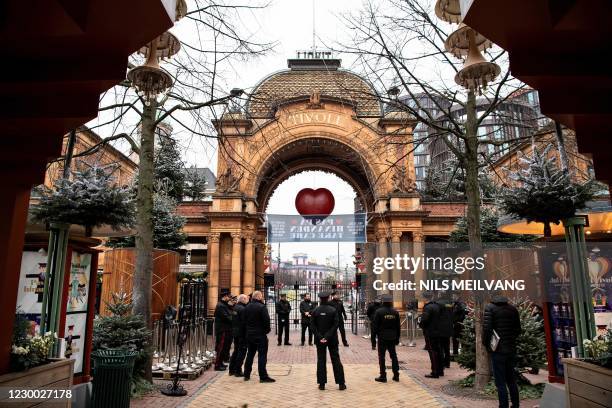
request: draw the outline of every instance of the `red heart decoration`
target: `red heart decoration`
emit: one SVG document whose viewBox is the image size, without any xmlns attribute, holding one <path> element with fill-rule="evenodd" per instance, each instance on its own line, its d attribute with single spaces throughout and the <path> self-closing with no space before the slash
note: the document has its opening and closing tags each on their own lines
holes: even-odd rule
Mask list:
<svg viewBox="0 0 612 408">
<path fill-rule="evenodd" d="M 295 201 L 295 206 L 299 214 L 303 216 L 314 215 L 322 215 L 327 216 L 333 211 L 335 204 L 335 200 L 333 195 L 327 188 L 321 188 L 314 190 L 310 188 L 305 188 L 298 192 Z"/>
</svg>

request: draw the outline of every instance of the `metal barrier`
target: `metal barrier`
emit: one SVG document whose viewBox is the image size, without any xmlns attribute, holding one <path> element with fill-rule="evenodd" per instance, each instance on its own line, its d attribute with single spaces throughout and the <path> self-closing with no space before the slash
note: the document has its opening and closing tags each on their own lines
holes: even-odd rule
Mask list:
<svg viewBox="0 0 612 408">
<path fill-rule="evenodd" d="M 406 338 L 408 339 L 406 344 L 402 343 L 402 345 L 410 347 L 416 347 L 416 338 L 418 335 L 418 327 L 417 322 L 418 316 L 415 311 L 408 311 L 405 316 L 407 317 L 402 321 L 401 326 L 404 327 L 405 325 L 405 330 Z"/>
<path fill-rule="evenodd" d="M 314 281 L 286 283 L 278 282 L 272 287 L 267 287 L 264 292 L 267 305 L 273 327 L 276 333 L 277 327 L 276 303 L 280 298 L 280 293 L 286 294 L 287 298 L 291 305 L 290 320 L 290 327 L 293 329 L 299 329 L 301 324 L 301 315 L 299 310 L 299 306 L 305 293 L 310 293 L 312 302 L 316 305 L 319 301 L 318 294 L 324 291 L 338 291 L 343 302 L 347 315 L 347 319 L 344 319 L 344 324 L 345 330 L 357 334 L 362 330 L 365 323 L 365 315 L 362 311 L 363 306 L 360 300 L 360 291 L 357 290 L 354 282 L 350 281 L 341 281 L 335 282 L 319 280 Z"/>
<path fill-rule="evenodd" d="M 161 376 L 165 373 L 171 374 L 176 371 L 178 365 L 180 374 L 190 374 L 209 367 L 215 358 L 214 345 L 214 320 L 202 317 L 192 319 L 180 361 L 179 356 L 178 339 L 180 326 L 177 321 L 167 321 L 161 320 L 154 322 L 153 333 L 153 364 L 152 369 L 155 376 Z M 209 332 L 209 327 L 213 328 L 211 336 Z"/>
</svg>

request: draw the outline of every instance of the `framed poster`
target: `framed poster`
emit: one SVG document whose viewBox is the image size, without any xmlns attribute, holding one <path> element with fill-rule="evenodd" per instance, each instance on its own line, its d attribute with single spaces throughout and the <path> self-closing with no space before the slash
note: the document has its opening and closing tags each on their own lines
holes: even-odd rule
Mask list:
<svg viewBox="0 0 612 408">
<path fill-rule="evenodd" d="M 47 267 L 47 252 L 42 249 L 38 251 L 24 251 L 22 255 L 22 260 L 20 272 L 19 285 L 17 300 L 17 307 L 20 313 L 31 315 L 40 315 L 42 310 L 42 306 L 44 283 Z"/>
<path fill-rule="evenodd" d="M 86 335 L 87 319 L 87 313 L 72 313 L 66 315 L 64 335 L 64 357 L 74 359 L 74 374 L 80 374 L 83 370 L 83 366 L 84 348 Z"/>
<path fill-rule="evenodd" d="M 68 281 L 68 294 L 67 313 L 76 312 L 87 312 L 91 269 L 91 259 L 92 257 L 90 253 L 80 253 L 76 251 L 72 251 L 70 274 Z"/>
</svg>

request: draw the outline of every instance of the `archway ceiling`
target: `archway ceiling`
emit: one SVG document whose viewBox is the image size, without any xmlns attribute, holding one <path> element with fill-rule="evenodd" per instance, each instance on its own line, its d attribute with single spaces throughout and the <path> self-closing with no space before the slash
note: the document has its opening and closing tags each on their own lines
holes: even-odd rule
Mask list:
<svg viewBox="0 0 612 408">
<path fill-rule="evenodd" d="M 370 177 L 367 166 L 358 153 L 348 146 L 340 142 L 330 139 L 314 137 L 297 141 L 284 146 L 273 154 L 266 162 L 260 172 L 261 176 L 258 182 L 257 202 L 262 210 L 266 209 L 268 202 L 278 185 L 293 175 L 307 170 L 319 170 L 337 175 L 351 185 L 356 192 L 357 196 L 366 212 L 372 209 L 374 199 L 370 185 Z"/>
</svg>

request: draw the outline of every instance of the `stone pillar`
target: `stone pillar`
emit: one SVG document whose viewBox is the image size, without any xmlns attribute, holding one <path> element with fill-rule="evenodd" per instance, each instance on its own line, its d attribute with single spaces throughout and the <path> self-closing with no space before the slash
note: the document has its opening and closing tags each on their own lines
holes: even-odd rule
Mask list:
<svg viewBox="0 0 612 408">
<path fill-rule="evenodd" d="M 208 236 L 208 262 L 209 266 L 208 279 L 208 309 L 209 315 L 213 313 L 218 301 L 219 289 L 219 249 L 220 233 L 210 233 Z"/>
<path fill-rule="evenodd" d="M 400 253 L 401 249 L 400 243 L 401 239 L 402 232 L 397 231 L 393 231 L 391 239 L 391 256 L 395 258 L 396 255 Z M 402 309 L 402 291 L 396 290 L 392 292 L 393 297 L 393 301 L 394 307 L 398 309 Z M 398 268 L 393 268 L 391 280 L 393 282 L 399 282 L 402 277 L 402 270 Z"/>
<path fill-rule="evenodd" d="M 424 242 L 425 238 L 423 233 L 419 231 L 412 232 L 413 241 L 412 250 L 412 256 L 421 256 L 424 252 Z M 421 307 L 421 297 L 420 282 L 426 279 L 425 271 L 421 265 L 415 272 L 414 277 L 414 281 L 416 284 L 415 292 L 416 300 L 419 301 L 419 307 Z"/>
<path fill-rule="evenodd" d="M 255 269 L 254 244 L 253 246 L 254 238 L 252 235 L 247 235 L 245 238 L 245 250 L 243 274 L 242 283 L 243 289 L 243 293 L 247 294 L 251 293 L 254 289 L 255 281 Z"/>
<path fill-rule="evenodd" d="M 241 247 L 242 237 L 240 233 L 231 233 L 232 241 L 232 247 L 231 270 L 230 284 L 231 286 L 231 293 L 234 295 L 239 295 L 241 290 Z"/>
<path fill-rule="evenodd" d="M 255 284 L 258 289 L 263 290 L 264 282 L 264 265 L 265 249 L 266 247 L 263 241 L 258 240 L 255 250 L 255 271 L 256 279 Z"/>
<path fill-rule="evenodd" d="M 382 258 L 387 258 L 387 237 L 385 233 L 380 233 L 376 235 L 377 243 L 377 257 Z M 386 283 L 390 281 L 390 272 L 385 269 L 379 276 L 383 283 Z M 389 293 L 389 290 L 383 290 L 379 293 Z"/>
</svg>

